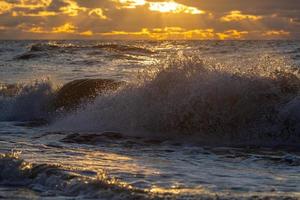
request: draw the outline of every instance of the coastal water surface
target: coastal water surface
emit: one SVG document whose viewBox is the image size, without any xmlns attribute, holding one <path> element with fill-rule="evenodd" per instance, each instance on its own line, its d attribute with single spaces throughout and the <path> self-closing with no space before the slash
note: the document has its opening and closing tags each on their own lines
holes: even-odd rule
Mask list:
<svg viewBox="0 0 300 200">
<path fill-rule="evenodd" d="M 7 199 L 300 199 L 300 193 L 300 41 L 91 41 L 0 41 L 0 198 Z M 118 87 L 100 92 L 100 88 L 91 96 L 78 100 L 80 95 L 91 89 L 90 80 L 109 80 L 118 83 Z M 72 95 L 58 107 L 57 103 L 66 90 L 76 91 L 78 95 Z M 75 80 L 76 86 L 70 86 Z"/>
</svg>

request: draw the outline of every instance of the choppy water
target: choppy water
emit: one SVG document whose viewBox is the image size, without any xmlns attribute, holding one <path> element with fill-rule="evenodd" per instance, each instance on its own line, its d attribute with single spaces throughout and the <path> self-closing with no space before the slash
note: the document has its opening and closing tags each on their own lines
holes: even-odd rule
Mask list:
<svg viewBox="0 0 300 200">
<path fill-rule="evenodd" d="M 133 41 L 129 42 L 77 41 L 0 41 L 0 197 L 6 199 L 210 199 L 300 199 L 300 96 L 300 41 L 169 41 L 161 42 Z M 112 79 L 123 84 L 116 90 L 99 94 L 70 109 L 53 106 L 59 95 L 60 88 L 71 81 L 80 79 Z M 87 90 L 87 83 L 75 87 L 79 91 Z"/>
</svg>

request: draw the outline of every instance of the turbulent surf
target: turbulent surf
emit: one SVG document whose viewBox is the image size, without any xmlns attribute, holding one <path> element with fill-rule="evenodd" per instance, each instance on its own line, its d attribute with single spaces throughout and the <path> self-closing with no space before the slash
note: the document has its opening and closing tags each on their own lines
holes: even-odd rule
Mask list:
<svg viewBox="0 0 300 200">
<path fill-rule="evenodd" d="M 300 104 L 300 76 L 298 54 L 299 42 L 269 41 L 263 42 L 241 41 L 216 42 L 212 41 L 192 42 L 120 42 L 104 43 L 92 41 L 43 41 L 36 43 L 29 41 L 12 42 L 8 41 L 1 44 L 1 68 L 4 73 L 1 77 L 0 92 L 0 141 L 1 145 L 0 196 L 12 194 L 11 198 L 17 197 L 23 192 L 36 198 L 41 197 L 53 198 L 70 196 L 78 198 L 155 199 L 232 199 L 275 198 L 273 199 L 299 198 L 299 180 Z M 233 165 L 240 170 L 233 171 Z M 239 50 L 232 52 L 233 46 Z M 270 171 L 263 170 L 267 165 Z M 20 155 L 14 151 L 22 151 Z"/>
</svg>

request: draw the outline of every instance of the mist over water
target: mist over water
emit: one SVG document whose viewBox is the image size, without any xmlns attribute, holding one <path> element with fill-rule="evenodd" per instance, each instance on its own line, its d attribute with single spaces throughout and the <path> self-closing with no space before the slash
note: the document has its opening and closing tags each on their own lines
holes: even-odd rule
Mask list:
<svg viewBox="0 0 300 200">
<path fill-rule="evenodd" d="M 12 191 L 16 191 L 11 198 L 15 198 L 23 192 L 32 197 L 63 198 L 70 196 L 78 198 L 127 199 L 145 199 L 172 198 L 179 199 L 220 198 L 224 199 L 241 198 L 248 199 L 270 197 L 276 199 L 282 199 L 286 197 L 299 198 L 299 166 L 300 162 L 299 143 L 300 101 L 299 97 L 300 81 L 299 65 L 300 43 L 296 41 L 171 41 L 156 42 L 136 41 L 128 42 L 74 41 L 3 41 L 0 46 L 0 128 L 1 157 L 0 162 L 0 196 L 7 196 Z M 74 87 L 66 84 L 78 79 L 108 79 L 122 83 L 118 88 L 95 94 L 91 97 L 82 99 L 78 105 L 72 108 L 56 106 L 57 99 L 61 96 L 61 88 L 73 87 L 80 93 L 90 90 L 88 82 L 79 82 Z"/>
</svg>

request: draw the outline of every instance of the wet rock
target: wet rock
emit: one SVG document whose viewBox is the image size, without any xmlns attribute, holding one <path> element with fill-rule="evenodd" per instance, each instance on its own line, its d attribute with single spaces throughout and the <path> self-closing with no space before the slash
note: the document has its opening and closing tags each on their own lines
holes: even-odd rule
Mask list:
<svg viewBox="0 0 300 200">
<path fill-rule="evenodd" d="M 66 84 L 57 92 L 53 105 L 55 110 L 59 109 L 68 110 L 74 109 L 84 101 L 92 100 L 93 99 L 98 95 L 105 92 L 118 89 L 120 86 L 124 84 L 124 82 L 119 82 L 114 80 L 108 79 L 81 79 L 79 80 L 75 80 Z"/>
</svg>

